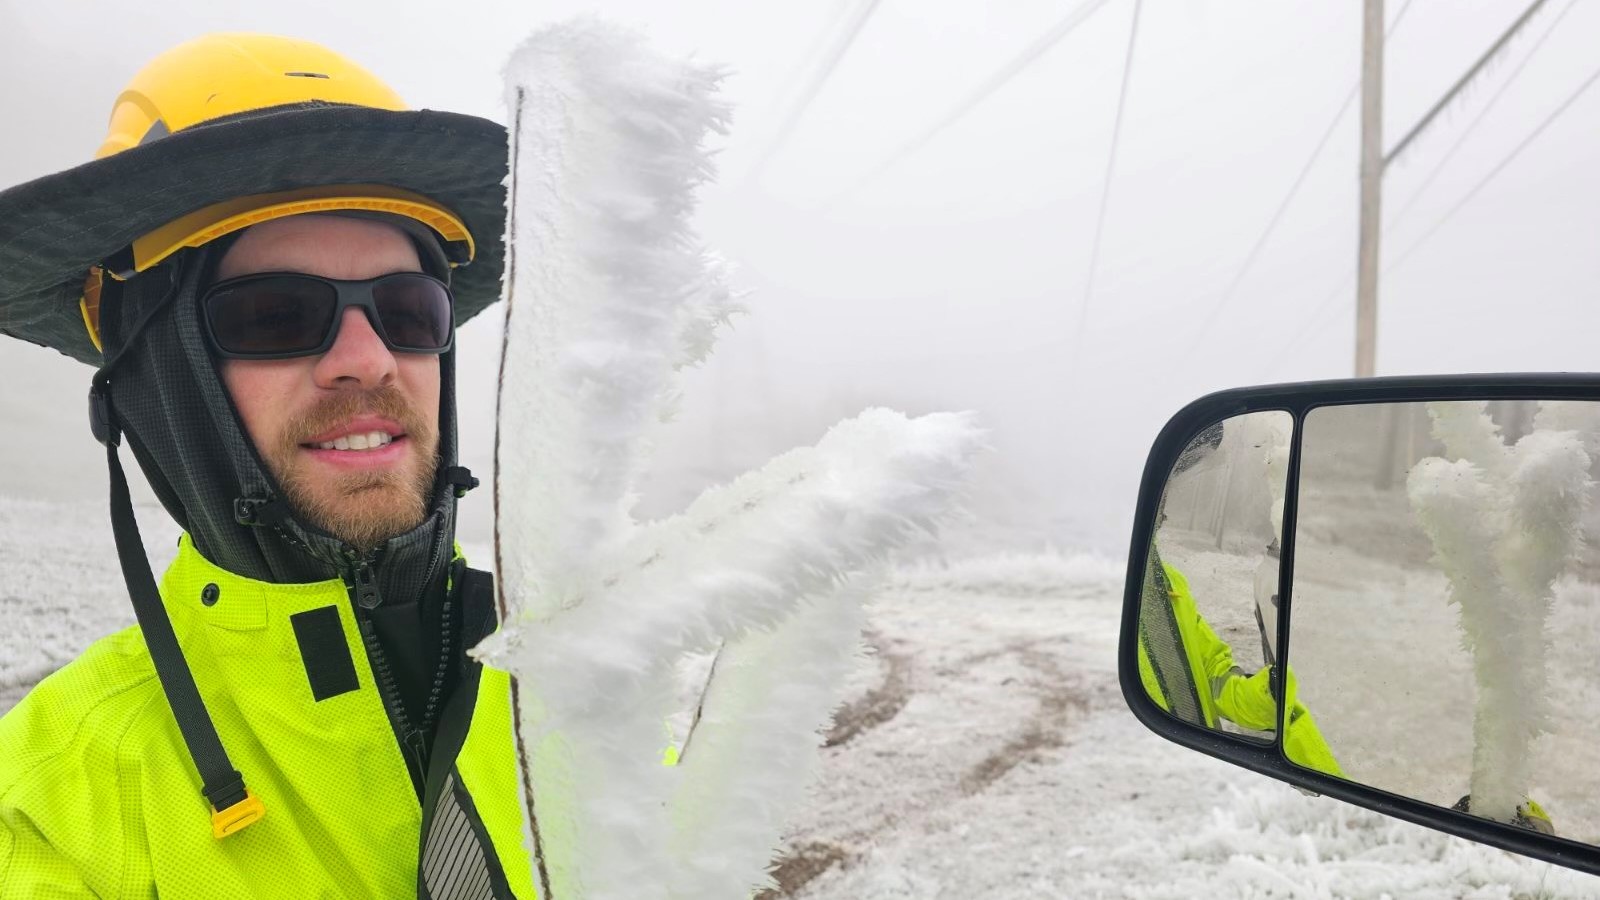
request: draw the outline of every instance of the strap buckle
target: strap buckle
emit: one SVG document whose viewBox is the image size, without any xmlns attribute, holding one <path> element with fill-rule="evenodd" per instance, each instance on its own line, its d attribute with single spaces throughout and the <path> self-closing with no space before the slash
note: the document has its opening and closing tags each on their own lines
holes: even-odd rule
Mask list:
<svg viewBox="0 0 1600 900">
<path fill-rule="evenodd" d="M 214 810 L 212 817 L 214 838 L 219 840 L 241 831 L 264 817 L 265 809 L 260 799 L 247 789 L 243 800 L 219 810 Z"/>
<path fill-rule="evenodd" d="M 91 431 L 99 443 L 108 447 L 120 445 L 120 433 L 111 404 L 108 386 L 96 380 L 92 385 L 89 392 L 89 415 Z"/>
<path fill-rule="evenodd" d="M 452 466 L 446 468 L 441 474 L 444 481 L 451 487 L 457 499 L 464 498 L 469 491 L 478 487 L 481 482 L 465 466 Z"/>
<path fill-rule="evenodd" d="M 282 524 L 288 517 L 287 512 L 275 497 L 236 497 L 233 502 L 233 509 L 235 520 L 239 525 L 268 527 Z"/>
</svg>

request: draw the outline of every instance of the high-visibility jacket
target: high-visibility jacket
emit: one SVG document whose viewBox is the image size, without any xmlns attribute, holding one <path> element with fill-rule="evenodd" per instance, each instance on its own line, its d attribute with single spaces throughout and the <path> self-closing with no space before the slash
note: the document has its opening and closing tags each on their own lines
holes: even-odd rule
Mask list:
<svg viewBox="0 0 1600 900">
<path fill-rule="evenodd" d="M 1173 709 L 1166 691 L 1192 690 L 1205 726 L 1216 730 L 1220 716 L 1246 729 L 1269 731 L 1277 728 L 1277 704 L 1270 691 L 1270 670 L 1265 668 L 1249 675 L 1236 665 L 1229 645 L 1216 635 L 1198 610 L 1185 577 L 1177 569 L 1163 562 L 1160 567 L 1165 575 L 1173 620 L 1187 666 L 1186 678 L 1159 677 L 1149 658 L 1146 639 L 1139 642 L 1138 657 L 1141 680 L 1147 693 L 1164 709 Z M 1289 703 L 1284 738 L 1285 755 L 1298 764 L 1343 777 L 1337 762 L 1306 706 L 1298 701 L 1293 672 L 1288 671 L 1285 678 L 1285 692 Z"/>
<path fill-rule="evenodd" d="M 0 898 L 311 898 L 536 898 L 524 844 L 509 676 L 461 657 L 460 679 L 444 707 L 420 786 L 380 693 L 394 694 L 385 672 L 375 677 L 350 592 L 341 581 L 286 585 L 246 580 L 208 563 L 185 536 L 160 588 L 190 669 L 231 760 L 266 810 L 263 818 L 234 835 L 214 838 L 209 805 L 137 627 L 100 639 L 78 659 L 45 679 L 0 721 Z M 463 599 L 463 636 L 469 645 L 494 628 L 492 598 L 469 599 L 461 577 L 449 588 Z"/>
</svg>

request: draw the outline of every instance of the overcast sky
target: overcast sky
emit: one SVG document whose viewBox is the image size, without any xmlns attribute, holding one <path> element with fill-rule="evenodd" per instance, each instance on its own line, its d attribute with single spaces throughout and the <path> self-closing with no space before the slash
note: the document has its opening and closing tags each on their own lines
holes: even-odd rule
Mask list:
<svg viewBox="0 0 1600 900">
<path fill-rule="evenodd" d="M 673 509 L 702 485 L 819 435 L 828 423 L 867 405 L 977 410 L 992 427 L 997 452 L 985 477 L 985 509 L 1053 543 L 1122 548 L 1143 458 L 1160 424 L 1188 400 L 1221 387 L 1352 374 L 1358 113 L 1353 104 L 1247 275 L 1227 290 L 1358 78 L 1361 4 L 1349 1 L 1149 0 L 1143 3 L 1094 290 L 1084 294 L 1135 0 L 1112 0 L 957 121 L 885 169 L 883 165 L 1069 16 L 1082 0 L 880 0 L 803 115 L 782 128 L 864 0 L 490 3 L 352 2 L 45 4 L 0 0 L 0 188 L 87 160 L 100 141 L 114 95 L 143 62 L 175 42 L 213 30 L 264 30 L 322 41 L 378 73 L 411 104 L 503 119 L 499 69 L 514 44 L 541 25 L 587 11 L 644 29 L 662 49 L 726 63 L 737 118 L 722 150 L 722 180 L 704 193 L 700 228 L 738 267 L 751 310 L 692 381 L 684 419 L 669 436 L 643 511 Z M 1595 71 L 1600 4 L 1591 0 L 1551 0 L 1484 78 L 1388 173 L 1379 373 L 1595 369 L 1600 225 L 1600 87 L 1588 90 L 1442 227 L 1434 226 Z M 0 492 L 84 498 L 104 492 L 103 462 L 81 419 L 89 369 L 13 341 L 0 349 Z M 1392 145 L 1527 5 L 1526 0 L 1388 0 L 1391 20 L 1385 129 Z M 464 459 L 488 471 L 496 326 L 490 313 L 462 331 Z M 487 497 L 468 510 L 468 538 L 485 533 Z M 1495 106 L 1442 170 L 1437 167 L 1490 101 Z"/>
</svg>

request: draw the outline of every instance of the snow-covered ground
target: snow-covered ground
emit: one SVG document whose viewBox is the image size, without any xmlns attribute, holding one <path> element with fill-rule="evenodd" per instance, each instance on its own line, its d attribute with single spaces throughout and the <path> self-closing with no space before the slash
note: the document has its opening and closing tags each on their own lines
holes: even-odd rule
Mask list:
<svg viewBox="0 0 1600 900">
<path fill-rule="evenodd" d="M 820 781 L 794 827 L 780 875 L 787 896 L 811 899 L 1122 897 L 1578 898 L 1600 896 L 1600 880 L 1392 820 L 1327 798 L 1308 798 L 1281 784 L 1179 748 L 1150 734 L 1129 715 L 1116 685 L 1114 654 L 1123 574 L 1120 561 L 1065 552 L 960 554 L 951 548 L 944 564 L 930 559 L 898 569 L 871 606 L 870 635 L 875 651 L 856 679 L 826 747 Z M 42 675 L 68 660 L 95 638 L 131 622 L 102 504 L 53 504 L 0 497 L 0 711 L 7 709 Z M 174 553 L 175 528 L 155 509 L 140 510 L 152 559 L 159 565 Z"/>
</svg>

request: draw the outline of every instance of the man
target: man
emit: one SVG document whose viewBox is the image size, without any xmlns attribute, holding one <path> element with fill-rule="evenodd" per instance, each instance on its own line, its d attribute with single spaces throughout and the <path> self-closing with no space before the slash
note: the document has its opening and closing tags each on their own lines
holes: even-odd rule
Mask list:
<svg viewBox="0 0 1600 900">
<path fill-rule="evenodd" d="M 1278 719 L 1278 706 L 1271 683 L 1273 669 L 1271 665 L 1249 674 L 1235 663 L 1231 647 L 1220 638 L 1199 612 L 1185 577 L 1175 568 L 1161 561 L 1153 547 L 1150 555 L 1157 573 L 1150 580 L 1166 602 L 1157 615 L 1140 616 L 1139 672 L 1147 693 L 1166 711 L 1216 730 L 1222 718 L 1253 731 L 1275 731 Z M 1306 706 L 1298 700 L 1292 669 L 1284 672 L 1289 702 L 1283 749 L 1292 761 L 1343 778 L 1336 759 Z"/>
<path fill-rule="evenodd" d="M 0 897 L 530 897 L 507 676 L 472 663 L 464 651 L 495 628 L 492 583 L 454 550 L 456 503 L 476 481 L 456 464 L 453 329 L 499 296 L 507 134 L 496 123 L 447 113 L 411 112 L 371 74 L 317 45 L 262 35 L 214 35 L 180 46 L 147 65 L 119 98 L 97 160 L 0 193 L 0 330 L 94 364 L 91 427 L 108 449 L 114 534 L 140 626 L 105 638 L 41 684 L 0 722 Z M 184 529 L 178 557 L 157 587 L 142 552 L 117 452 L 130 448 L 164 506 Z"/>
<path fill-rule="evenodd" d="M 1139 629 L 1138 662 L 1141 681 L 1148 695 L 1165 710 L 1189 722 L 1219 730 L 1222 718 L 1252 731 L 1276 731 L 1278 724 L 1278 698 L 1273 686 L 1274 666 L 1269 665 L 1251 674 L 1236 665 L 1231 646 L 1220 638 L 1200 613 L 1186 579 L 1178 569 L 1162 561 L 1153 543 L 1148 555 Z M 1291 760 L 1329 774 L 1343 776 L 1338 763 L 1305 705 L 1298 700 L 1293 670 L 1284 670 L 1282 689 L 1289 699 L 1282 746 Z M 1217 422 L 1197 435 L 1179 456 L 1170 478 L 1192 471 L 1211 456 L 1224 440 L 1223 424 Z M 1263 634 L 1263 646 L 1270 650 L 1267 635 Z M 1165 518 L 1165 496 L 1160 515 Z"/>
</svg>

